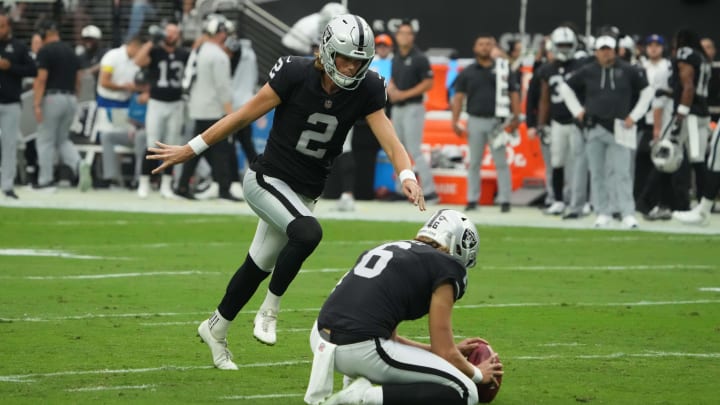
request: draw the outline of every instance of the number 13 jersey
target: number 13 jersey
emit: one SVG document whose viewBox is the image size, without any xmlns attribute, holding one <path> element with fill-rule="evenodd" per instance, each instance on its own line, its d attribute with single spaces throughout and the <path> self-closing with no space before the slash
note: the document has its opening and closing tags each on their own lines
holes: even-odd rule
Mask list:
<svg viewBox="0 0 720 405">
<path fill-rule="evenodd" d="M 316 198 L 321 194 L 333 160 L 339 155 L 348 132 L 356 121 L 385 107 L 386 99 L 384 80 L 375 72 L 370 71 L 355 91 L 341 90 L 333 94 L 327 94 L 321 87 L 322 72 L 314 68 L 314 58 L 287 56 L 279 59 L 270 72 L 268 84 L 281 99 L 281 104 L 276 107 L 273 123 L 264 153 L 251 166 L 253 170 L 283 180 L 296 192 L 310 198 Z"/>
</svg>

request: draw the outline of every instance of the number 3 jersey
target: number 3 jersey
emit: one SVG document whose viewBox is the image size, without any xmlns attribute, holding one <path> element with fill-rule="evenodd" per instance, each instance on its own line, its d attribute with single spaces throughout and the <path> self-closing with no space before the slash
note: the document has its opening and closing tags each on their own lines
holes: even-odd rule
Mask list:
<svg viewBox="0 0 720 405">
<path fill-rule="evenodd" d="M 460 262 L 449 255 L 438 251 L 429 245 L 415 241 L 400 241 L 386 244 L 365 252 L 360 257 L 352 270 L 345 275 L 325 302 L 318 317 L 318 327 L 357 336 L 371 338 L 376 337 L 389 338 L 401 321 L 418 319 L 428 314 L 432 295 L 436 288 L 447 282 L 453 286 L 456 301 L 464 295 L 467 282 L 467 273 L 465 268 Z"/>
<path fill-rule="evenodd" d="M 566 62 L 554 61 L 543 64 L 536 72 L 540 79 L 548 83 L 550 90 L 550 119 L 561 124 L 568 124 L 573 122 L 574 118 L 567 108 L 562 97 L 558 94 L 557 86 L 575 71 L 588 62 L 584 59 L 572 59 Z"/>
<path fill-rule="evenodd" d="M 376 73 L 369 70 L 365 78 L 354 91 L 342 90 L 328 95 L 321 87 L 322 72 L 314 68 L 314 58 L 288 56 L 280 58 L 270 72 L 268 84 L 282 100 L 276 108 L 273 125 L 264 152 L 251 167 L 255 171 L 284 180 L 295 192 L 315 199 L 321 194 L 333 160 L 340 154 L 348 131 L 357 120 L 384 108 L 386 100 L 384 80 Z"/>
</svg>

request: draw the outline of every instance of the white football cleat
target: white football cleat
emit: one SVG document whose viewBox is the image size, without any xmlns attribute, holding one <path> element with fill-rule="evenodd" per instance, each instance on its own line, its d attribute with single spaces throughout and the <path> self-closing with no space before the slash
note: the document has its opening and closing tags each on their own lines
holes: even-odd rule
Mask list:
<svg viewBox="0 0 720 405">
<path fill-rule="evenodd" d="M 210 348 L 212 354 L 215 367 L 222 370 L 238 370 L 238 366 L 232 361 L 233 355 L 227 347 L 227 339 L 217 340 L 212 334 L 208 325 L 208 320 L 204 320 L 198 328 L 198 334 L 203 342 L 205 342 Z"/>
<path fill-rule="evenodd" d="M 365 392 L 373 386 L 370 381 L 363 377 L 358 377 L 348 386 L 340 391 L 329 397 L 326 401 L 321 404 L 326 405 L 351 405 L 362 404 L 363 399 Z"/>
<path fill-rule="evenodd" d="M 677 220 L 685 224 L 692 225 L 700 225 L 705 226 L 709 224 L 710 219 L 710 215 L 697 207 L 689 211 L 675 211 L 672 213 L 672 217 Z"/>
<path fill-rule="evenodd" d="M 202 191 L 195 194 L 195 198 L 199 200 L 204 200 L 217 199 L 219 196 L 219 184 L 216 182 L 212 182 L 208 188 Z"/>
<path fill-rule="evenodd" d="M 622 224 L 624 228 L 629 229 L 636 229 L 640 226 L 639 225 L 636 219 L 633 215 L 627 215 L 622 218 Z"/>
<path fill-rule="evenodd" d="M 336 210 L 343 212 L 350 212 L 354 211 L 355 207 L 354 206 L 355 204 L 353 196 L 346 194 L 342 194 L 338 200 L 336 204 Z"/>
<path fill-rule="evenodd" d="M 545 210 L 545 214 L 552 215 L 560 215 L 564 212 L 565 208 L 565 203 L 561 201 L 554 201 L 556 202 L 552 203 L 550 207 L 549 207 Z"/>
<path fill-rule="evenodd" d="M 259 341 L 268 345 L 275 345 L 276 339 L 277 311 L 271 308 L 262 309 L 261 307 L 254 320 L 254 328 L 253 335 Z"/>
<path fill-rule="evenodd" d="M 598 215 L 594 224 L 595 229 L 596 228 L 607 228 L 611 222 L 613 218 L 607 215 L 601 214 L 599 215 Z"/>
<path fill-rule="evenodd" d="M 593 212 L 592 207 L 590 203 L 585 203 L 583 206 L 582 211 L 582 215 L 585 216 L 589 215 Z"/>
<path fill-rule="evenodd" d="M 149 176 L 143 175 L 139 177 L 139 179 L 137 192 L 139 198 L 144 199 L 148 198 L 150 190 L 150 181 Z"/>
</svg>

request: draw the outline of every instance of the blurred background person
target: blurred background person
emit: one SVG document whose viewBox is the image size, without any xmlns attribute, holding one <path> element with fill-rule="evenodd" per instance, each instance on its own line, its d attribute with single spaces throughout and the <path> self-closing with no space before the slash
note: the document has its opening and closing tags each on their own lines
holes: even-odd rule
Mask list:
<svg viewBox="0 0 720 405">
<path fill-rule="evenodd" d="M 335 16 L 347 13 L 347 9 L 344 5 L 334 2 L 329 2 L 318 12 L 306 16 L 295 22 L 288 32 L 281 39 L 283 45 L 292 51 L 293 54 L 311 56 L 317 49 L 322 31 L 328 22 Z"/>
<path fill-rule="evenodd" d="M 20 97 L 23 90 L 22 82 L 24 77 L 31 77 L 37 75 L 37 69 L 29 48 L 20 41 L 13 38 L 10 16 L 0 11 L 0 144 L 0 148 L 2 152 L 0 169 L 1 173 L 0 187 L 4 196 L 13 199 L 19 199 L 14 190 L 14 184 L 17 171 L 17 164 L 18 142 L 20 135 L 21 101 Z"/>
<path fill-rule="evenodd" d="M 392 63 L 392 72 L 387 89 L 388 100 L 393 104 L 391 118 L 400 140 L 412 158 L 415 169 L 419 175 L 421 184 L 425 193 L 425 201 L 430 204 L 439 202 L 439 197 L 435 190 L 435 186 L 429 162 L 424 156 L 421 149 L 425 118 L 424 96 L 431 88 L 433 84 L 433 74 L 428 57 L 415 46 L 415 31 L 410 22 L 406 20 L 399 25 L 396 32 L 397 51 L 394 55 Z M 402 196 L 399 179 L 396 183 L 396 195 Z"/>
<path fill-rule="evenodd" d="M 142 68 L 148 68 L 149 99 L 147 103 L 146 132 L 147 148 L 155 147 L 157 142 L 169 144 L 180 143 L 185 108 L 183 100 L 182 78 L 189 55 L 189 51 L 179 45 L 180 37 L 180 28 L 175 24 L 166 24 L 164 29 L 155 25 L 152 30 L 153 38 L 142 46 L 134 57 L 134 63 Z M 151 189 L 150 182 L 150 173 L 156 166 L 155 162 L 143 159 L 142 173 L 139 178 L 137 191 L 140 198 L 147 198 Z M 173 177 L 172 168 L 168 168 L 161 176 L 160 183 L 160 195 L 164 198 L 176 198 L 173 188 Z"/>
<path fill-rule="evenodd" d="M 57 152 L 61 161 L 71 168 L 81 191 L 86 191 L 91 187 L 90 165 L 82 160 L 76 146 L 69 140 L 69 131 L 77 109 L 77 94 L 80 82 L 80 63 L 71 46 L 60 39 L 58 27 L 53 21 L 45 21 L 40 25 L 39 32 L 44 44 L 37 53 L 38 72 L 33 88 L 34 94 L 33 105 L 35 117 L 38 124 L 38 135 L 36 143 L 39 171 L 35 189 L 51 192 L 56 190 L 54 183 L 54 168 Z"/>
<path fill-rule="evenodd" d="M 86 72 L 93 75 L 96 81 L 99 74 L 100 66 L 100 61 L 107 50 L 101 46 L 102 32 L 97 26 L 93 25 L 84 26 L 81 32 L 81 43 L 77 45 L 75 50 L 80 60 L 81 68 L 85 69 Z"/>
<path fill-rule="evenodd" d="M 712 121 L 717 122 L 720 120 L 720 61 L 716 60 L 717 56 L 717 50 L 714 41 L 710 38 L 706 37 L 701 39 L 701 44 L 711 65 L 711 75 L 708 87 L 708 107 L 711 118 Z"/>
<path fill-rule="evenodd" d="M 519 124 L 520 103 L 519 90 L 520 84 L 517 74 L 511 72 L 508 61 L 502 58 L 491 59 L 492 50 L 495 44 L 495 38 L 489 34 L 481 34 L 475 41 L 473 49 L 476 58 L 475 63 L 465 68 L 458 76 L 455 82 L 455 94 L 451 103 L 453 131 L 459 136 L 467 135 L 468 149 L 470 153 L 467 177 L 467 200 L 466 211 L 475 210 L 480 199 L 480 171 L 486 145 L 488 145 L 494 162 L 497 174 L 498 192 L 497 200 L 501 207 L 501 212 L 506 213 L 510 211 L 511 178 L 506 153 L 506 141 L 501 138 L 507 133 L 514 132 Z M 462 108 L 467 99 L 466 110 L 468 114 L 467 128 L 463 127 L 459 121 Z"/>
</svg>

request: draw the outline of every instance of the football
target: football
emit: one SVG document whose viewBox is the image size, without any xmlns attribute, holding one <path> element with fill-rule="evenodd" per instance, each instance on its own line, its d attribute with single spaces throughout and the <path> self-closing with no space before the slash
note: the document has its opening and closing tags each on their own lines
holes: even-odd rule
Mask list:
<svg viewBox="0 0 720 405">
<path fill-rule="evenodd" d="M 492 401 L 498 393 L 502 382 L 502 376 L 496 377 L 497 385 L 493 383 L 487 384 L 477 384 L 479 401 L 481 403 L 488 403 Z M 481 343 L 468 357 L 468 361 L 475 365 L 479 365 L 479 364 L 492 356 L 495 353 L 489 345 Z"/>
</svg>

